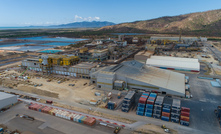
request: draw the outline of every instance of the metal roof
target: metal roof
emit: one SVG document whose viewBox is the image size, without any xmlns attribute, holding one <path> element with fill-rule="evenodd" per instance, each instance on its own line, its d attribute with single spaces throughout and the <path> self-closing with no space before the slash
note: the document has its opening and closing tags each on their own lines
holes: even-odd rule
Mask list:
<svg viewBox="0 0 221 134">
<path fill-rule="evenodd" d="M 185 94 L 185 75 L 183 74 L 167 70 L 157 68 L 149 66 L 146 65 L 134 60 L 135 61 L 128 61 L 121 63 L 122 67 L 115 71 L 116 74 L 120 75 L 133 79 L 146 83 L 167 89 L 177 92 L 182 93 L 180 94 Z M 109 69 L 113 68 L 113 66 L 109 66 L 104 69 L 101 70 L 104 71 L 112 71 Z"/>
<path fill-rule="evenodd" d="M 97 63 L 93 63 L 84 62 L 71 66 L 74 68 L 79 68 L 86 69 L 90 69 L 95 67 L 99 64 Z"/>
<path fill-rule="evenodd" d="M 2 92 L 0 92 L 0 101 L 8 98 L 14 97 L 15 95 L 10 94 Z"/>
<path fill-rule="evenodd" d="M 189 70 L 195 70 L 199 71 L 200 69 L 200 62 L 199 64 L 198 59 L 188 58 L 169 57 L 157 56 L 151 56 L 151 58 L 147 59 L 146 64 L 150 66 L 162 67 L 173 68 Z"/>
</svg>

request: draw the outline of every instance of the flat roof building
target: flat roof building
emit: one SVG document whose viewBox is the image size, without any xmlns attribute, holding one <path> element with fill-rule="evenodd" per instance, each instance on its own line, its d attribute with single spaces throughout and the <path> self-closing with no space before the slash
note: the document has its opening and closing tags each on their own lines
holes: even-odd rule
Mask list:
<svg viewBox="0 0 221 134">
<path fill-rule="evenodd" d="M 17 96 L 15 95 L 10 94 L 2 92 L 0 92 L 0 109 L 2 109 L 3 108 L 11 105 L 17 103 Z"/>
<path fill-rule="evenodd" d="M 147 65 L 157 67 L 162 69 L 166 69 L 175 70 L 184 71 L 199 72 L 200 70 L 200 64 L 198 60 L 199 59 L 189 58 L 181 58 L 177 57 L 161 56 L 151 56 L 151 57 L 147 59 L 146 63 Z"/>
</svg>

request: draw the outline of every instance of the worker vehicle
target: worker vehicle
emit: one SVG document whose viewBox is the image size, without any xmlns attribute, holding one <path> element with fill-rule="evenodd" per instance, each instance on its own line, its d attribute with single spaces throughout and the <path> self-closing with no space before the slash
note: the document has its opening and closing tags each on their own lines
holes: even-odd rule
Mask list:
<svg viewBox="0 0 221 134">
<path fill-rule="evenodd" d="M 169 127 L 168 129 L 165 125 L 162 125 L 161 128 L 164 129 L 164 132 L 169 133 L 170 133 Z"/>
<path fill-rule="evenodd" d="M 115 134 L 118 134 L 121 129 L 120 127 L 116 127 L 114 131 Z"/>
</svg>

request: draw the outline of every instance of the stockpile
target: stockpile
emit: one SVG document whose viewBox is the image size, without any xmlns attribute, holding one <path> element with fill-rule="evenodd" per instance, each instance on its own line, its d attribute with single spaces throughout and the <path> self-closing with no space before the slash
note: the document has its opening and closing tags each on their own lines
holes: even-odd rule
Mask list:
<svg viewBox="0 0 221 134">
<path fill-rule="evenodd" d="M 122 109 L 123 112 L 129 112 L 130 109 L 135 100 L 135 91 L 129 91 L 128 93 L 123 100 Z"/>
<path fill-rule="evenodd" d="M 145 108 L 147 100 L 149 96 L 149 94 L 150 93 L 147 92 L 143 93 L 141 97 L 139 99 L 137 110 L 136 114 L 137 112 L 137 115 L 143 116 L 145 112 Z"/>
<path fill-rule="evenodd" d="M 221 126 L 221 106 L 217 106 L 217 109 L 214 111 L 217 118 L 219 122 L 220 128 Z"/>
<path fill-rule="evenodd" d="M 68 120 L 77 122 L 89 125 L 91 126 L 95 124 L 96 122 L 96 120 L 94 118 L 85 116 L 71 112 L 59 109 L 46 106 L 45 106 L 38 104 L 33 104 L 29 106 L 29 109 L 45 113 L 58 117 L 63 118 Z"/>
<path fill-rule="evenodd" d="M 163 108 L 162 109 L 162 113 L 161 120 L 168 121 L 170 121 L 170 115 L 171 109 L 172 101 L 171 101 L 168 99 L 164 99 Z"/>
<path fill-rule="evenodd" d="M 181 108 L 180 124 L 182 125 L 189 126 L 189 120 L 190 112 L 190 108 L 182 107 Z"/>
<path fill-rule="evenodd" d="M 145 111 L 145 116 L 150 117 L 152 117 L 153 112 L 153 108 L 157 95 L 156 93 L 150 93 L 149 98 L 148 97 Z"/>
<path fill-rule="evenodd" d="M 162 106 L 164 98 L 163 96 L 157 96 L 154 106 L 153 117 L 154 118 L 160 119 L 161 117 L 162 110 Z"/>
<path fill-rule="evenodd" d="M 181 104 L 181 100 L 175 99 L 173 99 L 172 107 L 171 114 L 171 122 L 178 123 L 179 123 L 180 116 Z"/>
</svg>

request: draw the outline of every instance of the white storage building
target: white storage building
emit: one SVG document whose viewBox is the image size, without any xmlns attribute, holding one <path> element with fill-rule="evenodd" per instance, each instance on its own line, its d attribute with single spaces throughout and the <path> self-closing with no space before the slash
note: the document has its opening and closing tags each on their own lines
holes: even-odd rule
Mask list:
<svg viewBox="0 0 221 134">
<path fill-rule="evenodd" d="M 146 63 L 147 65 L 157 67 L 163 69 L 175 70 L 184 71 L 199 72 L 200 70 L 200 64 L 198 60 L 199 59 L 187 58 L 170 57 L 168 56 L 151 56 L 151 57 L 147 59 Z"/>
<path fill-rule="evenodd" d="M 2 109 L 3 108 L 11 105 L 17 103 L 17 96 L 15 95 L 10 94 L 2 92 L 0 92 L 0 109 Z"/>
</svg>

